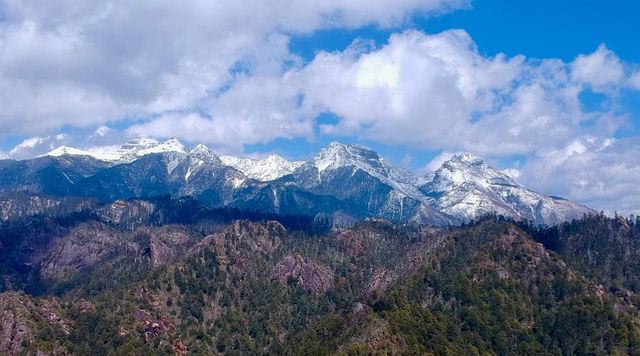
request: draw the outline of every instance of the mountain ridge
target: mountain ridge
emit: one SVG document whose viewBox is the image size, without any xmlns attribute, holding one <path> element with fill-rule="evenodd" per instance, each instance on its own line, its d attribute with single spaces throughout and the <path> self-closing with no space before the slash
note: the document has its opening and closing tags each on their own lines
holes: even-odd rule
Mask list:
<svg viewBox="0 0 640 356">
<path fill-rule="evenodd" d="M 578 218 L 594 211 L 577 203 L 537 193 L 521 185 L 502 172 L 493 168 L 478 156 L 468 153 L 454 155 L 435 171 L 422 178 L 403 168 L 396 167 L 375 151 L 365 146 L 332 142 L 307 162 L 287 160 L 274 154 L 262 159 L 241 158 L 232 156 L 218 156 L 202 143 L 190 150 L 175 137 L 162 142 L 145 136 L 127 141 L 110 156 L 104 152 L 83 150 L 62 146 L 36 159 L 19 161 L 18 165 L 40 167 L 25 176 L 24 181 L 36 180 L 35 184 L 22 185 L 10 175 L 11 169 L 0 171 L 0 192 L 22 187 L 33 192 L 87 196 L 108 200 L 167 194 L 174 196 L 191 196 L 213 206 L 229 206 L 281 214 L 296 212 L 312 215 L 321 214 L 332 216 L 345 213 L 354 218 L 379 217 L 396 221 L 412 221 L 440 226 L 455 225 L 493 212 L 518 220 L 529 220 L 541 225 L 552 225 Z M 53 170 L 49 177 L 60 177 L 55 190 L 42 170 Z M 73 165 L 88 165 L 82 173 L 73 172 Z M 2 188 L 2 181 L 13 181 L 13 187 L 10 182 Z"/>
</svg>

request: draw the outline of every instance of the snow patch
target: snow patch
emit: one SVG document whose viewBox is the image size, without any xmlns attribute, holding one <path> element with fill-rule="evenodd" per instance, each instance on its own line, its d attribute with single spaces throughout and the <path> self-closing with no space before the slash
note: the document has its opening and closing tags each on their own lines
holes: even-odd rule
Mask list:
<svg viewBox="0 0 640 356">
<path fill-rule="evenodd" d="M 278 155 L 273 154 L 263 159 L 240 158 L 232 156 L 220 156 L 221 163 L 234 168 L 241 172 L 248 177 L 254 179 L 265 182 L 275 180 L 293 172 L 296 169 L 303 165 L 305 162 L 287 160 Z"/>
</svg>

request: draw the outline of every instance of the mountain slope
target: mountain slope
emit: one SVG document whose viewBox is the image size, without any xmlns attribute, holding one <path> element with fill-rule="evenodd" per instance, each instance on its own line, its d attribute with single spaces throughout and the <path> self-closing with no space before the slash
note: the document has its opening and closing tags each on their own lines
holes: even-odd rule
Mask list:
<svg viewBox="0 0 640 356">
<path fill-rule="evenodd" d="M 259 160 L 247 158 L 239 158 L 231 156 L 221 156 L 220 158 L 223 163 L 240 171 L 248 177 L 254 179 L 261 181 L 271 181 L 292 173 L 297 168 L 304 164 L 304 162 L 296 161 L 289 161 L 277 155 L 273 154 L 265 158 Z"/>
<path fill-rule="evenodd" d="M 9 355 L 40 350 L 56 350 L 73 354 L 97 353 L 164 354 L 341 354 L 634 354 L 640 351 L 640 323 L 633 292 L 622 289 L 619 296 L 602 288 L 512 224 L 489 219 L 464 228 L 440 229 L 369 221 L 350 228 L 313 236 L 286 229 L 276 221 L 257 223 L 238 221 L 207 235 L 192 226 L 164 226 L 121 231 L 89 220 L 71 227 L 40 259 L 48 278 L 57 278 L 70 268 L 93 266 L 85 280 L 60 295 L 35 297 L 12 292 L 0 294 L 4 314 L 17 316 L 1 326 L 0 346 Z M 114 249 L 122 252 L 109 256 Z"/>
<path fill-rule="evenodd" d="M 111 146 L 104 148 L 96 148 L 88 150 L 84 150 L 66 146 L 61 146 L 39 157 L 83 156 L 91 157 L 98 160 L 114 163 L 128 163 L 148 154 L 170 152 L 175 152 L 186 153 L 186 148 L 178 139 L 172 138 L 162 143 L 154 139 L 143 136 L 128 140 L 126 143 L 119 147 Z"/>
<path fill-rule="evenodd" d="M 457 220 L 427 205 L 425 197 L 420 193 L 415 184 L 417 180 L 413 174 L 407 170 L 396 168 L 374 151 L 363 146 L 355 145 L 345 145 L 335 142 L 319 152 L 309 163 L 297 169 L 292 175 L 292 183 L 316 194 L 333 196 L 353 206 L 358 212 L 359 216 L 375 216 L 397 221 L 413 221 L 441 226 L 456 223 Z"/>
<path fill-rule="evenodd" d="M 474 219 L 488 213 L 495 213 L 518 220 L 530 220 L 537 224 L 553 225 L 565 221 L 580 218 L 584 215 L 594 213 L 591 209 L 564 199 L 547 196 L 534 192 L 521 186 L 508 176 L 490 167 L 481 159 L 470 154 L 459 154 L 447 161 L 430 177 L 428 182 L 420 187 L 421 191 L 431 199 L 431 205 L 436 209 L 465 220 Z"/>
<path fill-rule="evenodd" d="M 275 155 L 259 160 L 244 159 L 227 156 L 219 157 L 202 144 L 189 151 L 177 138 L 161 142 L 140 136 L 112 152 L 92 152 L 62 147 L 51 152 L 46 156 L 24 161 L 0 160 L 0 194 L 23 190 L 38 194 L 91 197 L 104 201 L 157 195 L 190 196 L 214 207 L 229 206 L 280 214 L 320 215 L 347 220 L 376 217 L 397 221 L 411 221 L 439 226 L 452 225 L 477 218 L 489 213 L 495 213 L 519 220 L 530 220 L 539 225 L 552 225 L 578 218 L 594 212 L 578 203 L 537 193 L 523 187 L 506 175 L 492 168 L 479 158 L 469 154 L 456 155 L 425 179 L 418 179 L 412 172 L 394 166 L 374 151 L 364 146 L 331 143 L 308 162 L 291 162 Z"/>
</svg>

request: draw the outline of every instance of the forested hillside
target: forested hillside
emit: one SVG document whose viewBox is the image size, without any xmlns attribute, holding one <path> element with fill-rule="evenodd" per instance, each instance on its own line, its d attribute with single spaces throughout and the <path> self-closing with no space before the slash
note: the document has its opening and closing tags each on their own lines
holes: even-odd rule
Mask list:
<svg viewBox="0 0 640 356">
<path fill-rule="evenodd" d="M 5 354 L 72 354 L 76 355 L 203 354 L 241 355 L 291 354 L 362 355 L 373 354 L 632 354 L 640 352 L 640 322 L 637 293 L 639 224 L 633 220 L 596 215 L 547 229 L 490 216 L 457 228 L 435 228 L 414 224 L 396 224 L 381 220 L 367 220 L 349 228 L 329 228 L 326 221 L 206 208 L 194 201 L 159 198 L 155 200 L 131 200 L 102 205 L 71 201 L 48 208 L 48 214 L 7 218 L 0 226 L 1 242 L 0 351 Z"/>
</svg>

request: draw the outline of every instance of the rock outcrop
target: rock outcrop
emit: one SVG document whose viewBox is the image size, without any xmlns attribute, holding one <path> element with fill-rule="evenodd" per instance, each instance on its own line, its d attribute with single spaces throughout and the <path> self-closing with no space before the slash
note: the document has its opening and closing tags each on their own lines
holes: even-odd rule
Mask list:
<svg viewBox="0 0 640 356">
<path fill-rule="evenodd" d="M 334 276 L 332 272 L 329 268 L 314 261 L 306 261 L 301 255 L 292 256 L 290 255 L 285 257 L 276 265 L 271 274 L 271 278 L 279 281 L 283 284 L 294 283 L 299 287 L 312 292 L 317 295 L 321 295 L 325 293 L 333 286 Z"/>
</svg>

